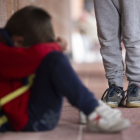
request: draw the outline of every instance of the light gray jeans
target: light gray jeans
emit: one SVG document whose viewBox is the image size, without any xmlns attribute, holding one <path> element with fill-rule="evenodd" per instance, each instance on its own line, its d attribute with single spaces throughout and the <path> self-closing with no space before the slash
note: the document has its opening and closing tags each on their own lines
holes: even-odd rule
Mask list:
<svg viewBox="0 0 140 140">
<path fill-rule="evenodd" d="M 126 66 L 126 75 L 130 84 L 136 84 L 140 86 L 140 0 L 94 0 L 95 10 L 97 22 L 97 27 L 99 40 L 101 45 L 101 54 L 103 59 L 104 67 L 106 72 L 106 76 L 109 82 L 118 86 L 123 87 L 123 80 L 124 72 L 123 74 L 124 68 L 122 56 L 121 39 L 122 39 L 126 49 L 126 60 L 125 58 Z"/>
</svg>

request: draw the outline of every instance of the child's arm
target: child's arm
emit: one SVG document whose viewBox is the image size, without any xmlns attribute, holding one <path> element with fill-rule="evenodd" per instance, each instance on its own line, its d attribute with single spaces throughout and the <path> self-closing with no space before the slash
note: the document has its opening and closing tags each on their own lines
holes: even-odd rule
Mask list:
<svg viewBox="0 0 140 140">
<path fill-rule="evenodd" d="M 61 47 L 56 43 L 52 43 L 38 44 L 27 49 L 23 48 L 12 48 L 8 46 L 3 45 L 5 44 L 0 43 L 0 77 L 4 78 L 5 79 L 14 79 L 23 78 L 28 76 L 33 73 L 35 73 L 36 70 L 45 56 L 51 52 L 54 51 L 62 51 Z"/>
</svg>

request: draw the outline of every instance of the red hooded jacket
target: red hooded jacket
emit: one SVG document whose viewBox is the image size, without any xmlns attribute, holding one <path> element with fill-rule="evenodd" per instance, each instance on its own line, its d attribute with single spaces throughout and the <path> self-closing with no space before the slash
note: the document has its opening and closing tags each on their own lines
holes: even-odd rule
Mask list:
<svg viewBox="0 0 140 140">
<path fill-rule="evenodd" d="M 36 70 L 44 57 L 49 53 L 53 51 L 61 51 L 61 47 L 56 43 L 50 43 L 38 44 L 33 46 L 29 48 L 19 48 L 11 47 L 7 46 L 0 42 L 0 98 L 1 98 L 13 91 L 23 86 L 22 81 L 22 79 L 36 72 Z M 11 101 L 6 104 L 2 107 L 7 117 L 12 128 L 17 131 L 21 130 L 27 124 L 28 120 L 28 103 L 30 95 L 30 90 L 29 90 L 25 92 L 25 93 Z"/>
</svg>

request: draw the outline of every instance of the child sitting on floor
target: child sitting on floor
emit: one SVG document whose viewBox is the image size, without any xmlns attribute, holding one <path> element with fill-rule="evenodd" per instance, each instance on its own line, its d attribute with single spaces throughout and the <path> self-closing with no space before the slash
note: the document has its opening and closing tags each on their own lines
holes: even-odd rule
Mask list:
<svg viewBox="0 0 140 140">
<path fill-rule="evenodd" d="M 103 132 L 115 132 L 120 131 L 130 126 L 129 120 L 121 118 L 121 112 L 118 110 L 110 108 L 110 107 L 94 98 L 94 95 L 84 86 L 75 73 L 72 68 L 68 60 L 62 52 L 66 49 L 66 42 L 61 38 L 55 39 L 55 38 L 51 23 L 51 18 L 49 14 L 40 8 L 29 6 L 20 10 L 13 15 L 6 24 L 5 28 L 0 30 L 0 99 L 1 111 L 0 124 L 1 122 L 0 131 L 2 132 L 10 130 L 19 131 L 44 131 L 53 129 L 57 124 L 60 117 L 62 105 L 63 97 L 65 96 L 71 104 L 86 114 L 87 118 L 87 126 L 89 131 L 96 132 L 94 131 Z M 32 74 L 36 75 L 34 79 Z M 3 115 L 4 113 L 6 117 Z"/>
</svg>

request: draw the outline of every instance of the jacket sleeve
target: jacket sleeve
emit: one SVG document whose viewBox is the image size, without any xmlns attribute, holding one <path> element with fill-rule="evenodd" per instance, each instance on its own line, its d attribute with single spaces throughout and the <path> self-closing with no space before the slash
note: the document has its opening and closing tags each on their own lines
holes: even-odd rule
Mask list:
<svg viewBox="0 0 140 140">
<path fill-rule="evenodd" d="M 23 48 L 12 48 L 8 46 L 4 46 L 6 45 L 0 43 L 0 77 L 6 79 L 17 79 L 26 77 L 30 75 L 31 74 L 35 73 L 36 70 L 40 64 L 43 58 L 48 54 L 53 51 L 60 51 L 61 53 L 61 47 L 56 43 L 52 43 L 38 44 L 27 49 Z"/>
</svg>

